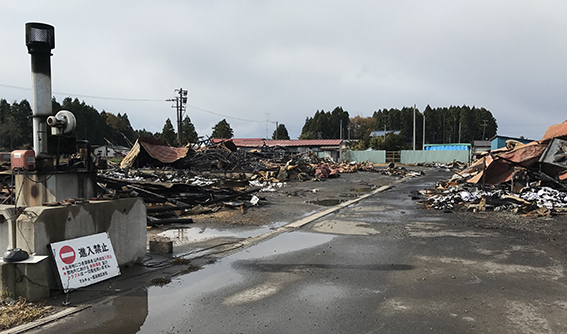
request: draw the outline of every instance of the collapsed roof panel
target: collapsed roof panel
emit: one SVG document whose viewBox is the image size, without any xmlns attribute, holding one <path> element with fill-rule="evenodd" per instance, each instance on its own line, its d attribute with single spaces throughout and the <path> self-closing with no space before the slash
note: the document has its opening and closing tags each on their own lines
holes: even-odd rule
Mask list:
<svg viewBox="0 0 567 334">
<path fill-rule="evenodd" d="M 131 150 L 122 161 L 120 165 L 121 168 L 131 168 L 136 166 L 141 167 L 150 164 L 154 166 L 161 166 L 165 164 L 170 164 L 183 158 L 187 155 L 189 148 L 187 147 L 182 147 L 178 148 L 169 146 L 158 140 L 153 138 L 144 137 L 140 137 L 133 146 Z"/>
</svg>

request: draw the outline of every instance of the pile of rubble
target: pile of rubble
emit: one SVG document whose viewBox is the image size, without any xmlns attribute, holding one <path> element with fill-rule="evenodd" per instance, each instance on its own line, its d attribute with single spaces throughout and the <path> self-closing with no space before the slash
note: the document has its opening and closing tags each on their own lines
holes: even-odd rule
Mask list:
<svg viewBox="0 0 567 334">
<path fill-rule="evenodd" d="M 144 138 L 139 138 L 132 149 L 121 163 L 120 168 L 125 170 L 150 166 L 154 168 L 165 167 L 196 175 L 208 175 L 232 173 L 248 174 L 252 179 L 259 179 L 263 181 L 272 180 L 277 182 L 288 180 L 310 180 L 321 176 L 315 176 L 318 166 L 328 162 L 327 160 L 319 158 L 312 152 L 294 154 L 282 147 L 273 147 L 265 146 L 261 148 L 247 151 L 238 149 L 230 140 L 218 143 L 211 143 L 196 149 L 189 146 L 180 148 L 170 147 L 154 139 Z"/>
<path fill-rule="evenodd" d="M 179 148 L 170 147 L 152 138 L 139 138 L 132 149 L 120 164 L 122 170 L 138 169 L 149 166 L 153 168 L 167 168 L 185 174 L 197 175 L 242 174 L 252 180 L 278 182 L 282 182 L 290 180 L 317 180 L 339 176 L 342 173 L 349 173 L 361 171 L 369 171 L 378 172 L 386 175 L 403 177 L 414 174 L 404 169 L 398 169 L 391 166 L 385 169 L 376 167 L 371 163 L 336 163 L 329 159 L 321 158 L 311 151 L 300 153 L 294 153 L 281 146 L 265 146 L 251 150 L 238 149 L 231 141 L 224 141 L 216 143 L 209 143 L 198 148 L 194 148 L 190 146 Z"/>
<path fill-rule="evenodd" d="M 231 208 L 243 211 L 252 206 L 261 205 L 266 201 L 254 194 L 265 191 L 276 191 L 290 181 L 319 181 L 329 178 L 338 177 L 342 173 L 352 173 L 362 171 L 368 171 L 399 178 L 418 176 L 423 172 L 410 171 L 403 167 L 398 168 L 392 164 L 386 168 L 377 168 L 372 162 L 360 163 L 336 163 L 329 159 L 321 158 L 311 151 L 300 153 L 291 152 L 284 147 L 268 146 L 250 150 L 239 149 L 230 141 L 214 143 L 208 142 L 198 146 L 170 147 L 152 138 L 139 138 L 119 166 L 112 164 L 102 164 L 109 168 L 99 170 L 97 181 L 100 190 L 97 199 L 68 199 L 72 201 L 83 200 L 112 199 L 139 195 L 146 202 L 149 219 L 149 224 L 182 223 L 191 223 L 190 219 L 180 217 Z M 8 170 L 0 192 L 0 201 L 13 205 L 13 186 L 10 182 L 11 175 Z M 68 205 L 73 203 L 66 201 L 43 204 L 50 205 Z"/>
<path fill-rule="evenodd" d="M 422 202 L 426 208 L 442 210 L 461 210 L 478 212 L 479 211 L 505 211 L 533 216 L 549 216 L 567 212 L 567 193 L 550 187 L 534 185 L 523 188 L 518 194 L 506 189 L 493 188 L 484 190 L 478 187 L 466 184 L 445 188 L 440 185 L 434 189 L 425 190 L 420 192 L 425 198 Z"/>
<path fill-rule="evenodd" d="M 424 198 L 422 202 L 427 208 L 446 210 L 499 211 L 508 211 L 521 214 L 540 216 L 548 216 L 567 212 L 567 127 L 567 122 L 550 127 L 542 139 L 525 144 L 510 140 L 506 147 L 486 153 L 479 159 L 473 162 L 471 166 L 457 173 L 449 180 L 439 182 L 435 188 L 424 190 L 420 192 Z"/>
<path fill-rule="evenodd" d="M 105 191 L 103 198 L 115 198 L 125 196 L 141 196 L 147 204 L 150 218 L 149 224 L 176 222 L 190 222 L 190 220 L 176 217 L 219 210 L 223 208 L 236 208 L 243 211 L 252 206 L 264 204 L 264 200 L 253 193 L 265 191 L 275 191 L 284 186 L 287 181 L 316 181 L 337 177 L 342 173 L 349 173 L 361 171 L 372 171 L 395 177 L 417 176 L 422 174 L 393 166 L 386 168 L 377 168 L 371 163 L 335 163 L 331 160 L 320 158 L 313 152 L 293 153 L 282 147 L 274 147 L 266 146 L 252 150 L 240 150 L 230 141 L 212 143 L 196 148 L 190 146 L 179 148 L 170 147 L 154 139 L 140 138 L 118 167 L 100 171 L 98 177 L 98 185 Z"/>
<path fill-rule="evenodd" d="M 250 186 L 248 180 L 220 180 L 195 177 L 184 179 L 182 175 L 178 172 L 167 171 L 163 173 L 138 170 L 134 173 L 124 172 L 122 176 L 119 171 L 113 171 L 109 173 L 99 174 L 97 178 L 99 187 L 105 191 L 103 198 L 110 199 L 131 196 L 141 197 L 147 205 L 148 225 L 179 223 L 192 223 L 190 219 L 179 217 L 217 211 L 225 207 L 237 208 L 244 211 L 249 207 L 261 204 L 260 198 L 254 195 L 261 187 Z"/>
</svg>

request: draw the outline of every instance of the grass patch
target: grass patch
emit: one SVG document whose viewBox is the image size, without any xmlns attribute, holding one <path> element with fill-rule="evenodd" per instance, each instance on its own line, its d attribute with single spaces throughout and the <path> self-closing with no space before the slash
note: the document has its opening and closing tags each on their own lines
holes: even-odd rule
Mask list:
<svg viewBox="0 0 567 334">
<path fill-rule="evenodd" d="M 0 330 L 8 329 L 38 319 L 51 312 L 52 308 L 51 306 L 45 306 L 28 302 L 24 299 L 20 299 L 17 301 L 10 299 L 5 299 L 0 302 Z"/>
<path fill-rule="evenodd" d="M 180 274 L 183 275 L 200 270 L 201 268 L 200 266 L 190 265 L 187 268 L 180 271 Z"/>
<path fill-rule="evenodd" d="M 171 262 L 172 265 L 185 265 L 190 264 L 190 260 L 182 257 L 175 257 Z"/>
<path fill-rule="evenodd" d="M 151 283 L 154 285 L 159 286 L 163 286 L 169 284 L 171 281 L 171 279 L 167 277 L 159 277 L 151 280 Z"/>
</svg>

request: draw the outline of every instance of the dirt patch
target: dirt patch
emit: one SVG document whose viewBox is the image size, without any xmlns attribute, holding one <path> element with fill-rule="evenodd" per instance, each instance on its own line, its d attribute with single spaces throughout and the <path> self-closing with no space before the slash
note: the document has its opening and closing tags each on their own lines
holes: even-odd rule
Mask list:
<svg viewBox="0 0 567 334">
<path fill-rule="evenodd" d="M 168 277 L 159 277 L 152 279 L 151 282 L 152 285 L 161 286 L 163 286 L 169 284 L 171 281 L 172 280 Z"/>
</svg>

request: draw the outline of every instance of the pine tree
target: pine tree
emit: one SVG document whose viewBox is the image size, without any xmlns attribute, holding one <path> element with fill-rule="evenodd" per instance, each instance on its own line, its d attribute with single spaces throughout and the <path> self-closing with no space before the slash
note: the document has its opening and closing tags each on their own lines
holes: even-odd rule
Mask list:
<svg viewBox="0 0 567 334">
<path fill-rule="evenodd" d="M 159 139 L 164 142 L 171 146 L 178 146 L 178 143 L 176 133 L 169 117 L 166 121 Z"/>
<path fill-rule="evenodd" d="M 289 140 L 290 138 L 287 130 L 284 124 L 279 124 L 276 130 L 273 132 L 272 139 L 283 140 Z"/>
<path fill-rule="evenodd" d="M 191 121 L 191 119 L 186 115 L 183 119 L 181 124 L 182 138 L 183 144 L 192 143 L 197 143 L 198 139 L 198 135 L 196 131 L 195 127 Z"/>
<path fill-rule="evenodd" d="M 224 119 L 218 123 L 213 127 L 213 131 L 211 135 L 212 138 L 224 138 L 228 139 L 233 137 L 233 131 L 226 119 Z"/>
</svg>

